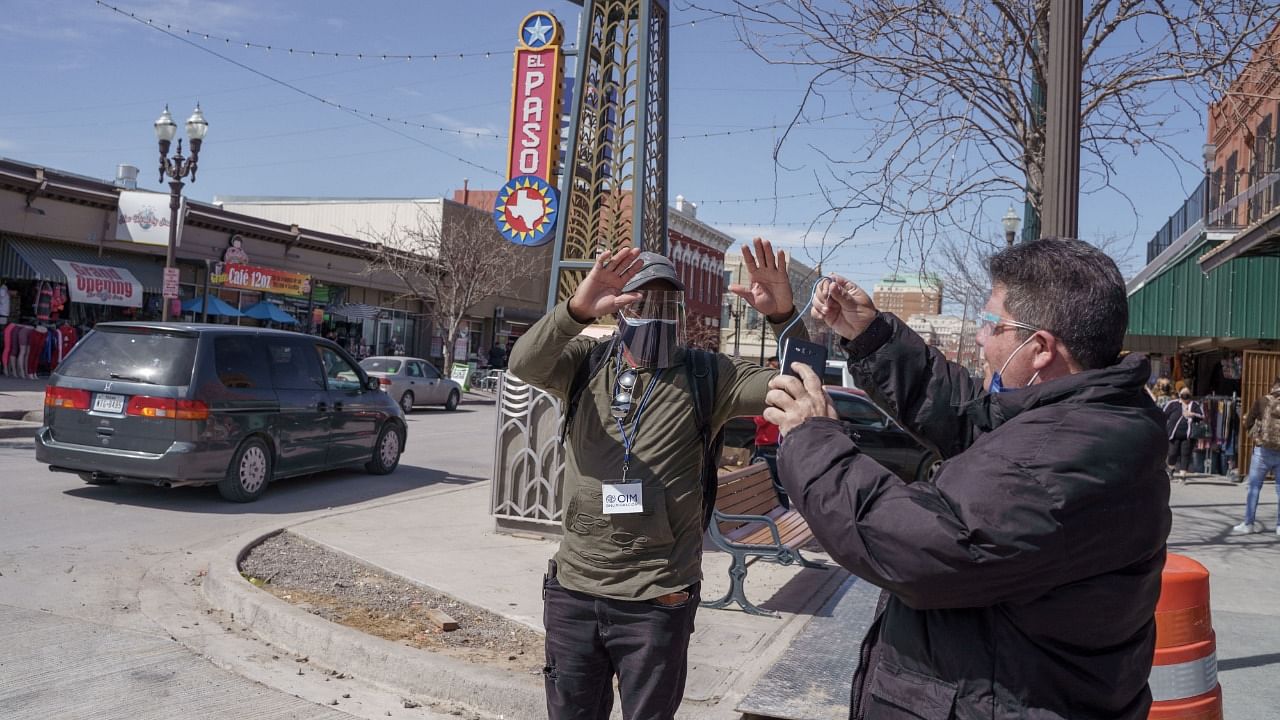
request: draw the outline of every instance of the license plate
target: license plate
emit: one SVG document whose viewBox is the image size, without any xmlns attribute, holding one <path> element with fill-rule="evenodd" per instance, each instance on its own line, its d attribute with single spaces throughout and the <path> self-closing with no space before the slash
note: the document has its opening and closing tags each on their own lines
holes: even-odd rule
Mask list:
<svg viewBox="0 0 1280 720">
<path fill-rule="evenodd" d="M 125 398 L 123 395 L 99 393 L 95 396 L 93 406 L 93 411 L 100 412 L 118 414 L 124 411 Z"/>
</svg>

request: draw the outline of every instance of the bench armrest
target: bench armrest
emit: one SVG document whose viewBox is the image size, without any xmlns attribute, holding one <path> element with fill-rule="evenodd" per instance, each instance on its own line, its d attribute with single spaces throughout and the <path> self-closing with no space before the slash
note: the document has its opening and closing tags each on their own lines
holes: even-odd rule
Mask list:
<svg viewBox="0 0 1280 720">
<path fill-rule="evenodd" d="M 727 514 L 716 510 L 714 514 L 714 521 L 722 520 L 752 522 L 762 522 L 766 524 L 770 531 L 775 545 L 780 546 L 782 545 L 779 532 L 776 524 L 770 517 L 759 515 L 743 515 Z"/>
</svg>

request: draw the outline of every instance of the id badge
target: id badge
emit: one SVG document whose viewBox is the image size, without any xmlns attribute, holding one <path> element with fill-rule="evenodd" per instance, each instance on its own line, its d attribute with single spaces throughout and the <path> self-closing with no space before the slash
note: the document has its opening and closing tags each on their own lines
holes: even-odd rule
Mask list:
<svg viewBox="0 0 1280 720">
<path fill-rule="evenodd" d="M 602 512 L 607 515 L 617 514 L 638 513 L 643 512 L 643 484 L 639 482 L 604 482 L 602 486 L 602 499 L 603 503 Z"/>
</svg>

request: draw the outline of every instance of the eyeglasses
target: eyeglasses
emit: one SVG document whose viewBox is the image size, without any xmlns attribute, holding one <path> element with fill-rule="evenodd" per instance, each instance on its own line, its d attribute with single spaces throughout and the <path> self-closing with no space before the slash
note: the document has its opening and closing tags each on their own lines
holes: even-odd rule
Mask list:
<svg viewBox="0 0 1280 720">
<path fill-rule="evenodd" d="M 1034 332 L 1038 332 L 1042 328 L 1015 320 L 1003 317 L 995 313 L 988 311 L 983 311 L 978 314 L 977 334 L 987 336 L 993 333 L 996 327 L 1004 325 Z"/>
<path fill-rule="evenodd" d="M 633 368 L 620 373 L 616 381 L 614 394 L 611 403 L 610 411 L 613 418 L 620 420 L 625 418 L 630 412 L 633 401 L 633 391 L 638 379 L 638 374 Z"/>
</svg>

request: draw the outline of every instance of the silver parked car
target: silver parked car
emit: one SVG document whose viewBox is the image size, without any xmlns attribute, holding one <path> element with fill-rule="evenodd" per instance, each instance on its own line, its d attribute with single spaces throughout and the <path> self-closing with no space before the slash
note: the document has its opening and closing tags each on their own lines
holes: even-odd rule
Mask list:
<svg viewBox="0 0 1280 720">
<path fill-rule="evenodd" d="M 383 390 L 396 400 L 406 415 L 415 407 L 429 405 L 441 405 L 447 410 L 455 410 L 461 401 L 462 389 L 458 383 L 446 377 L 432 364 L 419 358 L 396 356 L 373 356 L 360 361 L 360 367 L 371 377 L 377 378 Z"/>
</svg>

